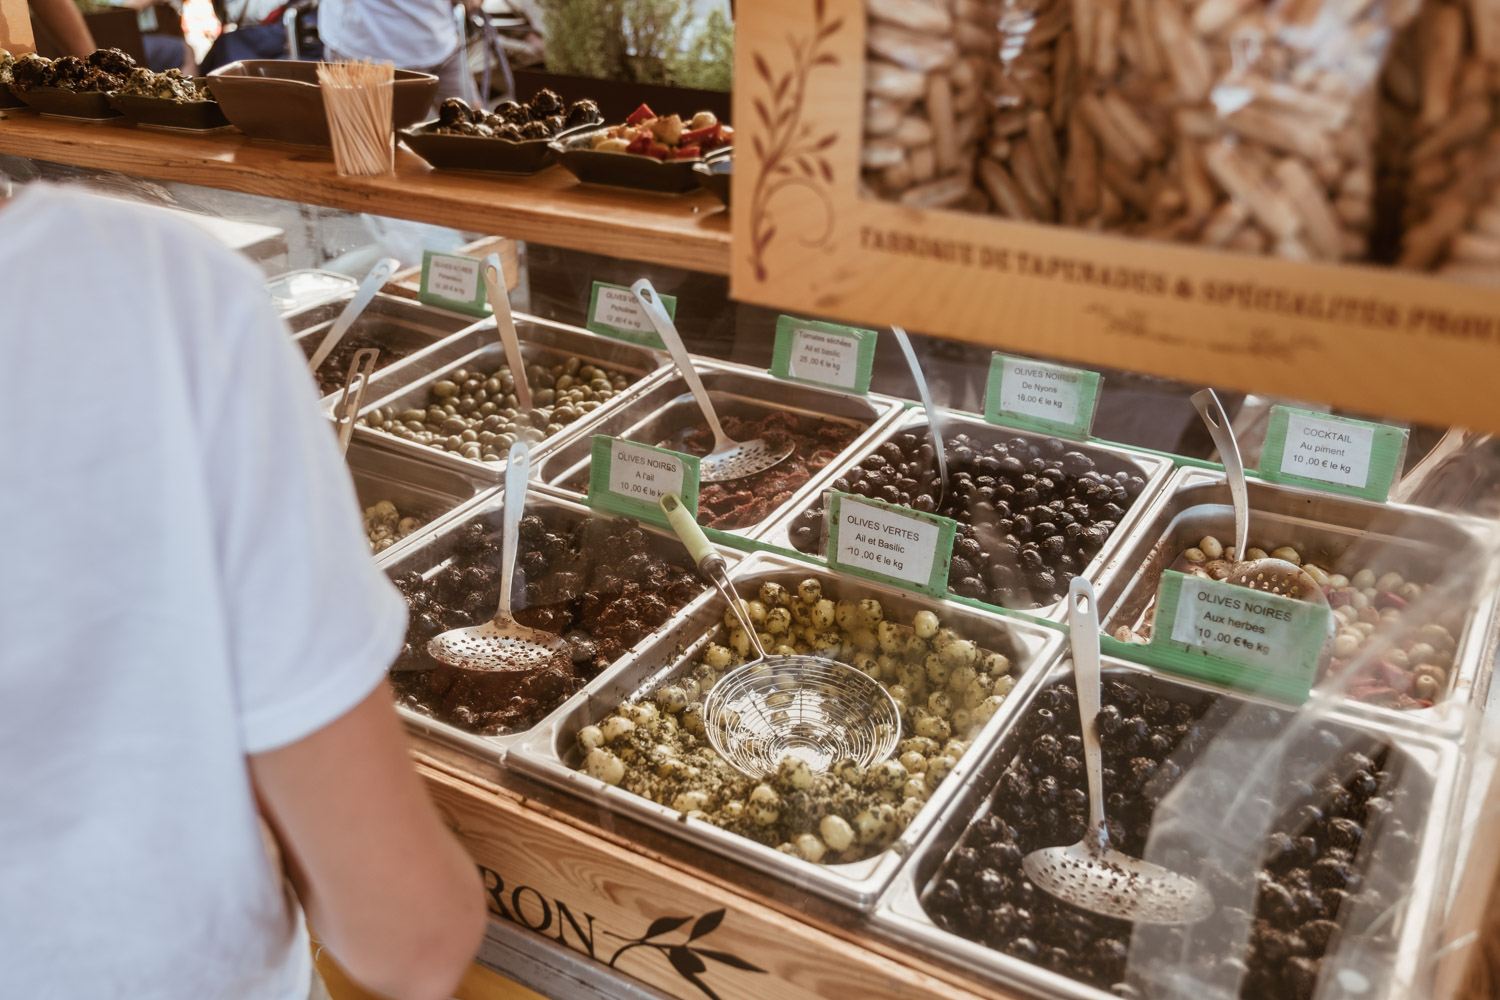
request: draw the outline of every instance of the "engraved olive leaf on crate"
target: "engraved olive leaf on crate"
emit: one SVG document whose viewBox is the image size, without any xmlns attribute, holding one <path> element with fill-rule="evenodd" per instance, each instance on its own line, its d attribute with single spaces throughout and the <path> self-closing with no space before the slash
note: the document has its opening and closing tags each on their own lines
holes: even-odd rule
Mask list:
<svg viewBox="0 0 1500 1000">
<path fill-rule="evenodd" d="M 811 123 L 803 122 L 808 76 L 819 66 L 837 66 L 840 60 L 825 47 L 844 25 L 844 18 L 827 19 L 826 0 L 815 0 L 813 35 L 799 38 L 788 34 L 787 42 L 793 58 L 791 68 L 777 75 L 761 51 L 751 55 L 755 71 L 766 91 L 752 99 L 757 125 L 751 144 L 758 171 L 751 204 L 751 261 L 757 280 L 766 280 L 765 253 L 778 232 L 769 207 L 778 194 L 790 187 L 801 187 L 817 197 L 823 209 L 824 226 L 820 237 L 802 237 L 805 246 L 823 246 L 832 234 L 833 206 L 824 185 L 831 185 L 835 174 L 825 152 L 837 142 L 837 131 L 817 136 Z"/>
<path fill-rule="evenodd" d="M 653 921 L 641 937 L 629 940 L 616 951 L 607 964 L 614 968 L 621 957 L 632 949 L 643 947 L 654 949 L 665 955 L 675 971 L 690 982 L 711 1000 L 719 1000 L 718 994 L 698 977 L 708 971 L 707 959 L 744 971 L 763 974 L 765 970 L 731 953 L 692 945 L 696 941 L 715 931 L 725 919 L 726 909 L 720 908 L 694 919 L 690 917 L 663 916 Z M 694 921 L 685 942 L 668 944 L 653 939 L 674 932 L 690 922 Z"/>
</svg>

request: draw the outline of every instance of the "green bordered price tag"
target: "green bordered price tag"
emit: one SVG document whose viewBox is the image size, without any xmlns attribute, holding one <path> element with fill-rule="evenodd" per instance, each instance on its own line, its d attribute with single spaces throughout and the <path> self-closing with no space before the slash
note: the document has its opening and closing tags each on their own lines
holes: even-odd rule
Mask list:
<svg viewBox="0 0 1500 1000">
<path fill-rule="evenodd" d="M 694 456 L 603 435 L 592 437 L 592 447 L 588 498 L 590 506 L 660 525 L 668 523 L 658 505 L 659 498 L 666 493 L 676 493 L 689 511 L 698 512 L 699 459 Z"/>
<path fill-rule="evenodd" d="M 1180 674 L 1296 704 L 1306 700 L 1314 682 L 1324 646 L 1331 631 L 1331 612 L 1329 608 L 1206 578 L 1166 570 L 1161 580 L 1154 630 L 1149 647 L 1152 663 Z"/>
<path fill-rule="evenodd" d="M 782 315 L 777 320 L 771 374 L 779 378 L 866 395 L 869 390 L 878 335 L 875 331 Z"/>
<path fill-rule="evenodd" d="M 665 350 L 665 346 L 639 303 L 630 287 L 594 281 L 592 287 L 586 322 L 587 329 L 598 334 L 659 350 Z M 658 297 L 668 314 L 675 320 L 677 297 L 657 293 Z"/>
<path fill-rule="evenodd" d="M 984 415 L 987 422 L 1076 438 L 1089 437 L 1097 403 L 1102 376 L 1094 372 L 995 353 L 992 357 L 987 384 Z"/>
<path fill-rule="evenodd" d="M 1278 405 L 1272 407 L 1260 465 L 1261 476 L 1270 481 L 1302 485 L 1381 502 L 1385 500 L 1402 467 L 1408 439 L 1407 429 Z"/>
<path fill-rule="evenodd" d="M 462 256 L 426 251 L 423 257 L 418 299 L 423 303 L 482 317 L 490 314 L 482 272 L 484 261 Z"/>
<path fill-rule="evenodd" d="M 936 596 L 945 595 L 957 523 L 952 519 L 837 491 L 828 491 L 826 557 L 832 569 Z"/>
</svg>

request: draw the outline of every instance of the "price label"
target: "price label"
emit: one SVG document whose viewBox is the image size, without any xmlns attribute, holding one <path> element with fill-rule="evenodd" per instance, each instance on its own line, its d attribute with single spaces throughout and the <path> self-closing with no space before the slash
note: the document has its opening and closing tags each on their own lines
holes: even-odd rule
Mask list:
<svg viewBox="0 0 1500 1000">
<path fill-rule="evenodd" d="M 951 519 L 837 491 L 829 491 L 826 559 L 835 570 L 878 580 L 934 596 L 945 595 L 957 522 Z"/>
<path fill-rule="evenodd" d="M 419 290 L 419 300 L 425 303 L 477 316 L 487 316 L 490 312 L 482 271 L 483 261 L 458 255 L 424 251 Z"/>
<path fill-rule="evenodd" d="M 1271 481 L 1297 484 L 1384 502 L 1403 465 L 1408 435 L 1407 429 L 1277 405 L 1272 408 L 1260 465 L 1261 476 Z"/>
<path fill-rule="evenodd" d="M 1154 662 L 1168 670 L 1297 704 L 1306 700 L 1317 673 L 1325 644 L 1333 629 L 1330 608 L 1219 581 L 1168 571 L 1163 574 L 1158 597 L 1154 634 L 1148 648 Z"/>
<path fill-rule="evenodd" d="M 594 281 L 585 325 L 590 331 L 635 344 L 665 351 L 665 346 L 630 287 Z M 669 316 L 675 320 L 677 297 L 658 294 L 658 298 Z"/>
<path fill-rule="evenodd" d="M 995 353 L 992 357 L 987 386 L 984 417 L 989 422 L 1078 438 L 1089 436 L 1096 408 L 1101 378 L 1099 373 Z"/>
<path fill-rule="evenodd" d="M 594 435 L 592 445 L 588 499 L 591 506 L 664 526 L 667 520 L 658 507 L 659 498 L 668 493 L 676 493 L 688 510 L 696 512 L 698 507 L 699 459 L 693 456 L 604 435 Z"/>
<path fill-rule="evenodd" d="M 878 333 L 874 331 L 781 315 L 777 321 L 771 373 L 780 378 L 864 394 L 869 392 Z"/>
</svg>

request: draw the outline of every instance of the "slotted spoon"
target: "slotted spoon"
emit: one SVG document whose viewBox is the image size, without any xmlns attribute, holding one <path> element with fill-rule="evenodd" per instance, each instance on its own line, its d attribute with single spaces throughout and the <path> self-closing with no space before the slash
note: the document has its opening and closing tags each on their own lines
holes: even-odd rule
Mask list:
<svg viewBox="0 0 1500 1000">
<path fill-rule="evenodd" d="M 768 470 L 788 458 L 795 449 L 790 442 L 780 447 L 760 438 L 739 442 L 730 439 L 724 431 L 712 402 L 675 327 L 649 280 L 641 279 L 632 284 L 632 290 L 646 315 L 659 335 L 696 401 L 714 438 L 714 444 L 709 454 L 699 458 L 699 477 L 701 482 L 720 482 L 743 478 Z"/>
<path fill-rule="evenodd" d="M 1245 472 L 1237 440 L 1223 407 L 1214 391 L 1206 388 L 1194 394 L 1191 399 L 1210 433 L 1224 466 L 1234 512 L 1235 548 L 1236 559 L 1226 582 L 1317 604 L 1327 605 L 1327 599 L 1321 586 L 1301 567 L 1286 560 L 1267 557 L 1253 560 L 1246 559 L 1249 525 L 1248 497 Z"/>
<path fill-rule="evenodd" d="M 1185 924 L 1202 920 L 1215 910 L 1210 893 L 1194 879 L 1112 849 L 1105 819 L 1101 750 L 1096 722 L 1101 700 L 1099 629 L 1093 589 L 1086 579 L 1074 577 L 1069 589 L 1068 622 L 1085 760 L 1089 802 L 1089 825 L 1082 840 L 1070 846 L 1040 848 L 1023 857 L 1022 870 L 1039 888 L 1068 903 L 1097 914 L 1143 924 Z"/>
<path fill-rule="evenodd" d="M 857 669 L 827 657 L 808 655 L 767 655 L 721 558 L 675 493 L 661 497 L 660 506 L 701 573 L 723 597 L 745 631 L 757 658 L 727 672 L 715 683 L 704 700 L 703 718 L 710 744 L 728 762 L 746 776 L 759 779 L 775 772 L 787 756 L 803 761 L 813 773 L 822 773 L 841 760 L 852 759 L 866 768 L 889 757 L 900 736 L 900 715 L 893 698 L 878 681 Z"/>
<path fill-rule="evenodd" d="M 426 646 L 429 656 L 448 666 L 471 670 L 494 671 L 513 669 L 538 669 L 555 660 L 567 648 L 560 636 L 520 624 L 512 617 L 511 596 L 518 545 L 519 523 L 524 512 L 526 488 L 530 469 L 529 448 L 525 442 L 518 441 L 511 448 L 507 462 L 503 502 L 501 576 L 498 606 L 495 616 L 482 624 L 450 630 L 433 637 Z"/>
</svg>

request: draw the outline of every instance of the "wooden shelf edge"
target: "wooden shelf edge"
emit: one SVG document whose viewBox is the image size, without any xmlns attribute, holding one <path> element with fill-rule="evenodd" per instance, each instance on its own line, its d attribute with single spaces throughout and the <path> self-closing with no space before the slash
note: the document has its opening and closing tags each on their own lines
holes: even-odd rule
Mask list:
<svg viewBox="0 0 1500 1000">
<path fill-rule="evenodd" d="M 708 273 L 728 274 L 730 259 L 728 214 L 708 192 L 663 196 L 581 184 L 558 166 L 529 177 L 435 172 L 411 152 L 399 148 L 395 177 L 338 177 L 327 150 L 251 142 L 238 134 L 181 135 L 137 129 L 113 123 L 85 124 L 40 118 L 27 112 L 0 116 L 0 153 L 151 179 L 174 182 L 489 233 L 602 255 Z"/>
</svg>

